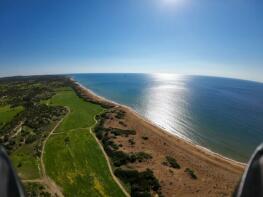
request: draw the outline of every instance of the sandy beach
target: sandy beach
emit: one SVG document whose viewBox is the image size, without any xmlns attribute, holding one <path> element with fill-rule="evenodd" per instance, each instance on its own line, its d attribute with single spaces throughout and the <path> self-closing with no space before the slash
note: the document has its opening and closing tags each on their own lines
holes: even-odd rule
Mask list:
<svg viewBox="0 0 263 197">
<path fill-rule="evenodd" d="M 124 111 L 126 115 L 124 119 L 125 126 L 121 125 L 118 121 L 113 118 L 107 121 L 105 125 L 110 128 L 133 129 L 137 131 L 136 136 L 132 139 L 135 141 L 135 145 L 129 144 L 126 138 L 120 137 L 116 138 L 116 143 L 123 144 L 121 150 L 128 153 L 132 152 L 145 151 L 153 156 L 153 160 L 141 163 L 131 164 L 130 167 L 139 170 L 143 170 L 150 167 L 154 172 L 154 173 L 160 181 L 164 196 L 231 196 L 245 168 L 245 164 L 227 158 L 176 136 L 146 119 L 129 107 L 110 101 L 97 95 L 88 89 L 72 79 L 75 84 L 77 90 L 86 98 L 91 101 L 112 107 L 116 110 Z M 178 170 L 168 168 L 161 163 L 167 155 L 175 158 L 182 167 L 182 169 Z M 185 172 L 186 167 L 193 169 L 198 178 L 197 180 L 192 180 Z M 147 140 L 142 139 L 147 135 Z"/>
</svg>

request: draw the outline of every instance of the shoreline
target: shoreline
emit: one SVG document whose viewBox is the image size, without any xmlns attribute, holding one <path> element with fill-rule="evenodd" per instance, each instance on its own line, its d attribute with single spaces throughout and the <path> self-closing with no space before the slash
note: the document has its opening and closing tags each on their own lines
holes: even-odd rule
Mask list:
<svg viewBox="0 0 263 197">
<path fill-rule="evenodd" d="M 89 95 L 93 97 L 94 101 L 98 101 L 102 103 L 106 103 L 114 106 L 115 107 L 120 107 L 125 109 L 134 115 L 139 119 L 150 125 L 155 128 L 163 134 L 175 140 L 179 140 L 181 144 L 186 144 L 194 149 L 201 154 L 204 154 L 201 156 L 205 157 L 206 156 L 210 157 L 209 159 L 215 160 L 212 162 L 216 162 L 217 160 L 226 162 L 227 163 L 236 168 L 240 168 L 244 169 L 246 165 L 246 163 L 240 162 L 215 152 L 207 148 L 200 145 L 194 143 L 189 139 L 183 138 L 178 136 L 174 134 L 170 131 L 164 128 L 150 120 L 138 113 L 137 111 L 130 107 L 116 102 L 108 99 L 102 96 L 98 95 L 94 92 L 71 77 L 70 80 L 79 87 L 85 92 Z"/>
</svg>

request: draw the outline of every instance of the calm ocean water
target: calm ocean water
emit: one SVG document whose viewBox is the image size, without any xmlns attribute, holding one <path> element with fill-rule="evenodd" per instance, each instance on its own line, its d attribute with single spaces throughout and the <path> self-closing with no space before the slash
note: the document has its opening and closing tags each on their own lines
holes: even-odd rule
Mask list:
<svg viewBox="0 0 263 197">
<path fill-rule="evenodd" d="M 195 143 L 225 156 L 239 161 L 246 162 L 253 151 L 263 140 L 263 83 L 259 83 L 241 80 L 214 77 L 192 76 L 182 76 L 161 74 L 74 74 L 73 78 L 99 95 L 122 104 L 128 105 L 145 117 L 180 137 L 185 138 Z"/>
</svg>

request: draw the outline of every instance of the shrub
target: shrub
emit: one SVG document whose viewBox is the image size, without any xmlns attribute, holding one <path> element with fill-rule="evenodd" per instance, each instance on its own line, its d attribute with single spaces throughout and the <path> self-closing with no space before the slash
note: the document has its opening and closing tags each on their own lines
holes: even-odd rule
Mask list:
<svg viewBox="0 0 263 197">
<path fill-rule="evenodd" d="M 124 183 L 128 183 L 130 185 L 131 189 L 131 197 L 146 196 L 151 196 L 151 191 L 154 191 L 160 194 L 161 193 L 160 190 L 161 188 L 159 182 L 156 178 L 153 173 L 150 169 L 146 169 L 148 170 L 141 172 L 136 171 L 138 170 L 124 170 L 120 168 L 117 168 L 114 172 L 117 177 L 121 179 Z"/>
<path fill-rule="evenodd" d="M 143 136 L 142 139 L 144 140 L 148 140 L 148 137 L 147 136 Z"/>
<path fill-rule="evenodd" d="M 166 156 L 166 158 L 167 162 L 164 162 L 165 166 L 167 164 L 169 166 L 173 168 L 180 169 L 181 168 L 179 164 L 177 163 L 176 159 L 172 158 L 174 157 Z"/>
<path fill-rule="evenodd" d="M 19 169 L 22 165 L 22 163 L 20 161 L 17 166 Z"/>
<path fill-rule="evenodd" d="M 131 144 L 129 145 L 134 145 L 135 143 L 133 139 L 129 139 L 128 142 Z"/>
<path fill-rule="evenodd" d="M 188 168 L 186 168 L 185 171 L 186 172 L 190 175 L 191 178 L 196 180 L 197 178 L 197 177 L 192 169 Z"/>
<path fill-rule="evenodd" d="M 68 145 L 70 142 L 69 136 L 68 138 L 67 136 L 64 140 L 65 145 Z"/>
<path fill-rule="evenodd" d="M 131 154 L 130 159 L 131 162 L 139 161 L 140 162 L 146 161 L 153 158 L 152 157 L 150 154 L 143 152 L 139 152 L 137 153 Z"/>
<path fill-rule="evenodd" d="M 121 151 L 113 151 L 111 156 L 114 166 L 119 167 L 119 166 L 127 164 L 130 160 L 130 159 L 129 155 Z"/>
<path fill-rule="evenodd" d="M 9 140 L 9 144 L 13 146 L 14 145 L 17 143 L 13 140 Z"/>
<path fill-rule="evenodd" d="M 126 130 L 115 128 L 111 128 L 110 130 L 112 134 L 116 136 L 121 136 L 119 135 L 123 136 L 136 135 L 136 131 L 134 130 Z"/>
<path fill-rule="evenodd" d="M 123 119 L 125 115 L 125 112 L 121 110 L 119 111 L 115 111 L 116 115 L 115 114 L 115 118 L 119 119 Z"/>
<path fill-rule="evenodd" d="M 125 127 L 127 127 L 127 126 L 123 121 L 119 121 L 119 124 Z"/>
<path fill-rule="evenodd" d="M 30 135 L 26 138 L 25 143 L 28 144 L 33 143 L 37 138 L 37 136 L 35 135 Z"/>
</svg>

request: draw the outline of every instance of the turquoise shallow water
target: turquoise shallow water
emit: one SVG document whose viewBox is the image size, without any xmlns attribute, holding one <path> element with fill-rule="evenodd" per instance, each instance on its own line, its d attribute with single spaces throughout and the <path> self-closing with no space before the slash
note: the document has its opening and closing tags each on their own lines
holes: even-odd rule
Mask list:
<svg viewBox="0 0 263 197">
<path fill-rule="evenodd" d="M 161 74 L 75 74 L 71 76 L 83 85 L 100 95 L 116 102 L 130 106 L 145 117 L 180 137 L 185 138 L 195 143 L 225 156 L 239 161 L 246 162 L 253 151 L 263 140 L 263 83 L 224 78 L 196 76 L 184 76 Z"/>
</svg>

